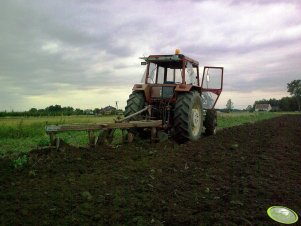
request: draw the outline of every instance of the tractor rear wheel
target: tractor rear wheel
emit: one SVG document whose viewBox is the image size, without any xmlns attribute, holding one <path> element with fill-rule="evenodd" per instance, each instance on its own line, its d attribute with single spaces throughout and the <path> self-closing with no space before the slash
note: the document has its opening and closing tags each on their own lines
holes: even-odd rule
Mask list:
<svg viewBox="0 0 301 226">
<path fill-rule="evenodd" d="M 214 135 L 216 134 L 217 118 L 217 114 L 215 109 L 208 109 L 206 113 L 205 121 L 204 124 L 206 129 L 205 130 L 205 134 L 208 135 Z"/>
<path fill-rule="evenodd" d="M 145 107 L 145 102 L 144 93 L 142 92 L 132 92 L 134 93 L 130 94 L 128 101 L 127 99 L 127 104 L 125 108 L 124 116 L 126 117 L 137 112 L 141 110 Z M 149 131 L 146 131 L 142 128 L 131 128 L 133 129 L 129 129 L 129 132 L 136 136 L 137 134 L 140 138 L 145 139 L 146 139 L 150 137 L 150 135 Z M 131 121 L 136 121 L 141 120 L 143 119 L 143 115 L 144 113 L 137 115 L 129 119 Z"/>
<path fill-rule="evenodd" d="M 132 92 L 134 93 L 130 94 L 128 101 L 127 99 L 127 104 L 125 108 L 124 116 L 126 117 L 137 112 L 141 110 L 145 107 L 145 100 L 143 92 Z M 141 115 L 137 115 L 129 119 L 135 121 L 143 119 Z"/>
<path fill-rule="evenodd" d="M 175 140 L 180 143 L 183 143 L 187 141 L 195 141 L 199 139 L 201 135 L 202 131 L 203 122 L 202 115 L 202 103 L 200 95 L 197 91 L 190 91 L 192 92 L 182 94 L 178 94 L 174 110 L 174 124 Z"/>
</svg>

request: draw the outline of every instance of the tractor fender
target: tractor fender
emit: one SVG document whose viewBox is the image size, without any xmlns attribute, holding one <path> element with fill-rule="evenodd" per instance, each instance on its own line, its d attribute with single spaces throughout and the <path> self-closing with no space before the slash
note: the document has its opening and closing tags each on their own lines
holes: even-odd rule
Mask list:
<svg viewBox="0 0 301 226">
<path fill-rule="evenodd" d="M 193 86 L 191 85 L 182 84 L 178 84 L 175 89 L 176 92 L 189 92 Z"/>
<path fill-rule="evenodd" d="M 144 93 L 145 98 L 148 102 L 150 98 L 150 85 L 148 84 L 135 84 L 132 90 L 138 92 L 136 91 L 144 92 Z"/>
<path fill-rule="evenodd" d="M 175 89 L 176 92 L 189 92 L 193 90 L 197 90 L 200 94 L 201 92 L 201 87 L 192 85 L 182 84 L 178 84 Z"/>
</svg>

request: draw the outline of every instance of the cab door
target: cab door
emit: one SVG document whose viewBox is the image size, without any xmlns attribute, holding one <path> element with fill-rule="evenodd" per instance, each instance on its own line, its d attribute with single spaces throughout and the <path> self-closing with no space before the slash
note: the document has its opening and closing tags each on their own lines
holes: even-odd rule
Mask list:
<svg viewBox="0 0 301 226">
<path fill-rule="evenodd" d="M 202 94 L 203 108 L 206 109 L 213 109 L 222 91 L 223 85 L 223 67 L 215 67 L 205 66 L 203 71 L 202 82 L 201 86 Z"/>
</svg>

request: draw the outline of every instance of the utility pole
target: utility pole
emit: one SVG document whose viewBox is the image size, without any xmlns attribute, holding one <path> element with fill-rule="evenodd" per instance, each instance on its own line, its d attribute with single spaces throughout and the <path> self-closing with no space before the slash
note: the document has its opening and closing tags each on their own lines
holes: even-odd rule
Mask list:
<svg viewBox="0 0 301 226">
<path fill-rule="evenodd" d="M 120 101 L 115 101 L 115 106 L 116 108 L 115 115 L 119 114 L 118 113 L 118 102 Z"/>
</svg>

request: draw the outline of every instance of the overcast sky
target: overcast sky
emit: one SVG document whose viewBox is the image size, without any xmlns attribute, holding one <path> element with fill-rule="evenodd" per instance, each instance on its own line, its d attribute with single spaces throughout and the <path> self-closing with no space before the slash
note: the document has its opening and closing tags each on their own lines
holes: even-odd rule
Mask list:
<svg viewBox="0 0 301 226">
<path fill-rule="evenodd" d="M 201 70 L 203 65 L 220 66 L 225 67 L 224 82 L 224 90 L 216 107 L 225 107 L 227 100 L 231 98 L 236 108 L 244 108 L 256 100 L 264 98 L 279 98 L 290 95 L 286 92 L 286 84 L 292 80 L 301 78 L 301 1 L 279 0 L 246 1 L 238 0 L 229 1 L 165 0 L 89 0 L 85 1 L 57 0 L 11 0 L 1 2 L 0 13 L 0 110 L 27 110 L 32 107 L 43 108 L 53 104 L 92 109 L 109 105 L 115 105 L 115 101 L 119 101 L 119 106 L 123 108 L 134 84 L 140 81 L 144 68 L 140 63 L 139 57 L 154 54 L 173 54 L 175 49 L 179 48 L 183 54 L 190 56 L 200 62 Z"/>
</svg>

